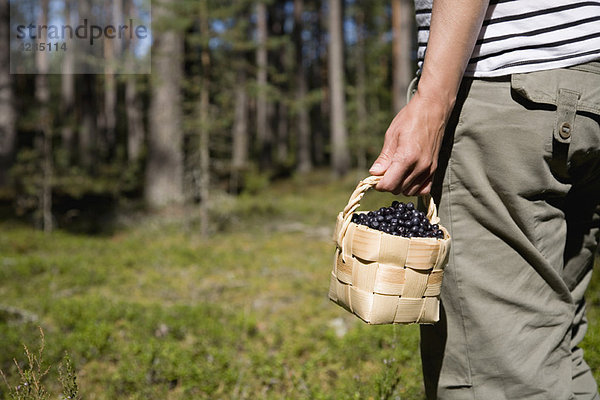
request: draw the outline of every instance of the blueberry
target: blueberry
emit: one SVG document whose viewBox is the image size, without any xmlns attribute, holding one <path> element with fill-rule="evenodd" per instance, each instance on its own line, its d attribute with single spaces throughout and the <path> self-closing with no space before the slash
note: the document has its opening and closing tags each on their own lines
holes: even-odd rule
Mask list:
<svg viewBox="0 0 600 400">
<path fill-rule="evenodd" d="M 425 213 L 416 209 L 413 202 L 405 203 L 394 200 L 389 207 L 382 207 L 375 211 L 353 214 L 351 218 L 352 222 L 364 225 L 383 232 L 397 236 L 409 237 L 429 237 L 444 238 L 444 233 L 439 228 L 439 224 L 431 224 L 427 218 Z"/>
</svg>

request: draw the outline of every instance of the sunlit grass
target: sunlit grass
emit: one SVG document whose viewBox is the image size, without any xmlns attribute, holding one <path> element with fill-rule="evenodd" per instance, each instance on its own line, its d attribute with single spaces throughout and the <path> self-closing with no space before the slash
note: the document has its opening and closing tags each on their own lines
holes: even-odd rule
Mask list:
<svg viewBox="0 0 600 400">
<path fill-rule="evenodd" d="M 327 294 L 333 247 L 330 238 L 336 213 L 343 208 L 357 180 L 352 177 L 338 183 L 321 172 L 309 177 L 280 182 L 254 196 L 243 196 L 228 205 L 226 223 L 208 239 L 203 239 L 186 218 L 152 219 L 105 237 L 80 236 L 60 231 L 48 236 L 19 224 L 3 223 L 0 241 L 0 293 L 4 304 L 37 315 L 37 321 L 26 322 L 13 315 L 4 315 L 0 323 L 3 350 L 0 367 L 14 376 L 11 359 L 20 357 L 21 342 L 35 341 L 38 324 L 46 331 L 48 363 L 53 364 L 68 350 L 77 366 L 81 393 L 88 399 L 316 398 L 331 399 L 380 397 L 379 393 L 392 393 L 403 398 L 422 398 L 416 327 L 369 327 L 328 301 Z M 47 385 L 56 392 L 55 372 L 51 371 Z"/>
<path fill-rule="evenodd" d="M 46 334 L 46 360 L 51 366 L 59 363 L 67 349 L 76 366 L 80 390 L 85 399 L 353 399 L 382 398 L 423 399 L 417 326 L 368 326 L 326 299 L 333 251 L 331 237 L 335 215 L 343 208 L 361 173 L 339 181 L 321 172 L 307 177 L 281 181 L 255 195 L 227 202 L 222 224 L 205 240 L 197 233 L 195 217 L 180 216 L 169 218 L 150 216 L 109 236 L 84 236 L 58 231 L 49 236 L 17 223 L 0 223 L 0 305 L 25 312 L 0 312 L 0 367 L 10 378 L 17 375 L 11 359 L 22 359 L 22 343 L 35 343 L 40 325 Z M 597 375 L 600 367 L 600 336 L 598 295 L 590 300 L 590 328 L 585 343 L 587 358 Z M 364 197 L 364 210 L 387 204 L 392 197 L 374 192 Z M 51 392 L 60 393 L 53 368 L 46 381 Z"/>
</svg>

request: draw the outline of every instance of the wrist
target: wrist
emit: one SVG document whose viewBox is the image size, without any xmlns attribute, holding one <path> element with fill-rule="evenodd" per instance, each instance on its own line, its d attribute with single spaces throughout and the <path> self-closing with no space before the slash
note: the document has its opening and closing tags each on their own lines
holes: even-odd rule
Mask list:
<svg viewBox="0 0 600 400">
<path fill-rule="evenodd" d="M 457 91 L 446 87 L 440 84 L 436 85 L 432 85 L 427 82 L 420 81 L 416 92 L 414 96 L 415 100 L 431 112 L 443 114 L 444 121 L 448 119 L 454 107 L 456 101 Z"/>
</svg>

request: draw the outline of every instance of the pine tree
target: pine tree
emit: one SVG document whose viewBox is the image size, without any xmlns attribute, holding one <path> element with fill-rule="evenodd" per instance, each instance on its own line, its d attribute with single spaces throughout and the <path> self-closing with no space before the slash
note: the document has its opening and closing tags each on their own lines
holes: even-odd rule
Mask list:
<svg viewBox="0 0 600 400">
<path fill-rule="evenodd" d="M 16 136 L 16 116 L 13 103 L 13 92 L 11 83 L 10 66 L 9 60 L 10 56 L 9 41 L 9 4 L 8 0 L 0 0 L 0 39 L 0 74 L 0 187 L 7 185 L 8 173 L 8 168 L 13 161 L 14 155 Z"/>
<path fill-rule="evenodd" d="M 156 32 L 153 56 L 153 78 L 150 108 L 150 125 L 148 141 L 148 154 L 145 175 L 145 197 L 147 204 L 151 207 L 160 207 L 170 204 L 183 203 L 183 154 L 181 86 L 183 70 L 183 40 L 180 33 L 173 25 L 172 21 L 175 17 L 173 7 L 177 4 L 177 0 L 163 0 L 153 8 L 154 17 L 156 21 L 166 27 L 164 31 Z"/>
<path fill-rule="evenodd" d="M 272 148 L 273 136 L 269 118 L 268 79 L 268 58 L 267 43 L 268 39 L 267 18 L 267 8 L 264 2 L 261 0 L 256 3 L 257 35 L 256 61 L 257 73 L 257 88 L 256 111 L 257 147 L 260 167 L 264 170 L 271 167 L 272 161 Z"/>
<path fill-rule="evenodd" d="M 302 36 L 303 26 L 304 0 L 294 0 L 294 25 L 293 36 L 295 48 L 295 53 L 296 69 L 295 74 L 297 127 L 298 131 L 297 142 L 298 163 L 297 168 L 299 172 L 304 173 L 312 170 L 311 149 L 311 137 L 309 113 L 306 99 L 307 95 L 307 87 L 306 74 L 304 66 L 303 41 Z"/>
<path fill-rule="evenodd" d="M 342 21 L 343 17 L 342 12 L 341 0 L 330 0 L 328 13 L 329 27 L 329 49 L 328 66 L 329 88 L 331 99 L 331 115 L 330 120 L 332 148 L 332 167 L 336 176 L 343 176 L 348 170 L 350 165 L 348 145 L 346 125 L 346 109 L 344 83 L 343 48 Z"/>
<path fill-rule="evenodd" d="M 413 64 L 411 58 L 413 15 L 411 0 L 392 0 L 393 51 L 393 104 L 394 112 L 398 112 L 406 103 L 406 91 L 412 77 Z"/>
</svg>

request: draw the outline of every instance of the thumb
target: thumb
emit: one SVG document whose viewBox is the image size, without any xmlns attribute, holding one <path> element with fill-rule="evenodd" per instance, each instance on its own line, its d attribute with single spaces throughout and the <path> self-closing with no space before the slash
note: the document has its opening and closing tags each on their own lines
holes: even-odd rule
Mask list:
<svg viewBox="0 0 600 400">
<path fill-rule="evenodd" d="M 370 174 L 378 176 L 386 174 L 385 173 L 392 163 L 393 156 L 397 148 L 398 140 L 398 131 L 396 122 L 400 114 L 400 112 L 391 123 L 386 132 L 381 152 L 369 170 Z"/>
<path fill-rule="evenodd" d="M 388 152 L 385 146 L 381 152 L 379 156 L 375 161 L 369 170 L 372 175 L 383 175 L 391 164 L 391 157 Z"/>
</svg>

